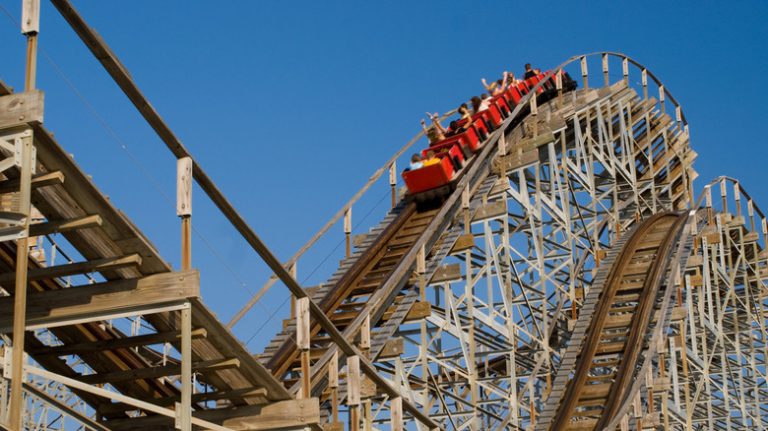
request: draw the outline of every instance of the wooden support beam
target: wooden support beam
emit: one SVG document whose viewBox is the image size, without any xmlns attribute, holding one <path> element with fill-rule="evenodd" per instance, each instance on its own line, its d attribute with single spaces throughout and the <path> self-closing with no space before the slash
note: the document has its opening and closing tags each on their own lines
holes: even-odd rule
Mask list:
<svg viewBox="0 0 768 431">
<path fill-rule="evenodd" d="M 72 219 L 44 222 L 46 223 L 35 224 L 30 226 L 30 236 L 39 236 L 56 233 L 61 233 L 73 230 L 100 227 L 102 224 L 102 218 L 98 215 L 91 215 Z"/>
<path fill-rule="evenodd" d="M 106 373 L 92 374 L 79 377 L 77 380 L 89 384 L 109 384 L 119 382 L 146 379 L 152 379 L 170 376 L 176 376 L 181 374 L 181 364 L 173 364 L 164 366 L 133 369 Z M 231 358 L 206 361 L 204 361 L 193 364 L 192 369 L 197 372 L 203 373 L 239 367 L 240 363 L 238 359 Z"/>
<path fill-rule="evenodd" d="M 26 92 L 0 96 L 0 129 L 10 128 L 32 124 L 41 124 L 43 121 L 44 97 L 42 92 L 36 90 Z"/>
<path fill-rule="evenodd" d="M 55 327 L 78 322 L 107 319 L 111 316 L 128 313 L 141 313 L 142 309 L 178 303 L 186 298 L 199 297 L 199 273 L 195 271 L 163 273 L 140 278 L 119 280 L 59 290 L 31 293 L 27 301 L 27 330 L 40 326 Z M 13 297 L 2 297 L 0 301 L 0 333 L 7 333 L 11 331 L 12 305 Z"/>
<path fill-rule="evenodd" d="M 250 404 L 265 404 L 269 402 L 267 398 L 267 390 L 264 388 L 251 388 L 253 387 L 231 390 L 196 393 L 192 395 L 192 403 L 206 402 L 236 398 L 244 398 L 249 400 Z M 101 405 L 97 408 L 99 415 L 108 417 L 130 411 L 139 410 L 138 408 L 126 403 L 107 403 Z M 180 396 L 177 395 L 151 400 L 152 404 L 163 407 L 171 406 L 180 400 Z"/>
<path fill-rule="evenodd" d="M 306 399 L 278 401 L 267 405 L 249 406 L 242 406 L 234 408 L 205 410 L 194 412 L 194 417 L 220 424 L 228 429 L 236 431 L 264 431 L 281 429 L 292 430 L 304 429 L 308 427 L 313 427 L 319 423 L 319 401 L 316 397 Z M 141 417 L 113 419 L 104 424 L 113 431 L 144 429 L 166 429 L 173 426 L 173 419 L 165 416 L 153 415 Z"/>
<path fill-rule="evenodd" d="M 64 180 L 64 174 L 59 171 L 54 171 L 34 176 L 31 180 L 31 187 L 34 189 L 57 184 L 63 184 Z M 20 179 L 9 179 L 4 181 L 0 182 L 0 194 L 19 192 L 20 183 Z"/>
<path fill-rule="evenodd" d="M 127 267 L 139 266 L 141 263 L 141 258 L 137 253 L 125 256 L 115 257 L 48 267 L 29 269 L 28 274 L 28 280 L 33 280 L 48 279 L 73 275 L 107 271 Z M 2 273 L 0 276 L 0 285 L 12 283 L 15 279 L 15 273 Z"/>
<path fill-rule="evenodd" d="M 158 344 L 169 342 L 178 342 L 181 337 L 180 332 L 174 331 L 170 331 L 152 334 L 98 341 L 37 348 L 27 349 L 28 353 L 33 356 L 38 355 L 57 356 L 72 355 L 76 355 L 95 352 L 106 351 Z M 208 332 L 203 328 L 193 329 L 191 334 L 193 339 L 205 338 Z"/>
<path fill-rule="evenodd" d="M 317 398 L 307 398 L 309 399 L 293 400 L 278 402 L 263 406 L 257 414 L 233 418 L 223 420 L 222 426 L 236 430 L 262 431 L 277 429 L 299 429 L 310 425 L 319 423 L 319 402 Z"/>
</svg>

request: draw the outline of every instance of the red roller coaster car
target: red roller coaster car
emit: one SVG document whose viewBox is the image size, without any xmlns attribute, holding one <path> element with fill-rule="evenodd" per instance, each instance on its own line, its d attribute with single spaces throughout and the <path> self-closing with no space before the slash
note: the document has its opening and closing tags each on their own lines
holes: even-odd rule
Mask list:
<svg viewBox="0 0 768 431">
<path fill-rule="evenodd" d="M 424 158 L 430 150 L 440 159 L 440 163 L 427 166 L 414 170 L 407 170 L 402 173 L 402 177 L 407 187 L 410 198 L 420 202 L 429 201 L 443 197 L 452 191 L 458 179 L 472 162 L 474 153 L 481 149 L 493 130 L 501 126 L 504 120 L 520 102 L 523 97 L 542 80 L 546 78 L 546 72 L 509 86 L 504 93 L 491 98 L 489 108 L 474 114 L 470 125 L 464 128 L 466 120 L 457 121 L 456 126 L 463 128 L 462 132 L 453 134 L 421 151 Z M 537 103 L 544 103 L 557 95 L 554 75 L 537 90 Z M 564 71 L 562 77 L 562 87 L 564 92 L 576 89 L 576 82 Z M 522 111 L 523 118 L 528 112 Z"/>
</svg>

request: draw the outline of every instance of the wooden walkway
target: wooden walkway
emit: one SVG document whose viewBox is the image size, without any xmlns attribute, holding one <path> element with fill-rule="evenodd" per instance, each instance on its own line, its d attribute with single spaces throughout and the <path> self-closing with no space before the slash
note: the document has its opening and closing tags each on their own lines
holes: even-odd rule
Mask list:
<svg viewBox="0 0 768 431">
<path fill-rule="evenodd" d="M 59 233 L 83 257 L 84 261 L 51 266 L 30 257 L 27 329 L 47 327 L 60 343 L 48 344 L 27 331 L 27 352 L 43 368 L 58 375 L 92 385 L 108 384 L 125 396 L 171 408 L 180 400 L 180 386 L 174 377 L 181 373 L 181 363 L 156 348 L 168 342 L 180 349 L 182 309 L 189 304 L 192 317 L 192 366 L 198 380 L 216 390 L 193 395 L 195 416 L 234 429 L 269 429 L 263 426 L 300 426 L 318 422 L 318 400 L 294 401 L 287 391 L 216 318 L 200 299 L 198 271 L 175 272 L 143 234 L 104 196 L 39 121 L 15 125 L 32 129 L 37 155 L 37 169 L 32 181 L 32 204 L 46 220 L 30 227 L 30 236 Z M 110 429 L 173 428 L 173 418 L 160 415 L 147 415 L 136 419 L 127 414 L 138 409 L 127 402 L 114 402 L 86 391 L 77 390 L 77 394 L 100 414 Z M 13 241 L 0 243 L 0 283 L 12 296 L 16 250 Z M 132 336 L 112 327 L 106 320 L 127 315 L 139 315 L 156 330 Z M 13 302 L 11 297 L 0 298 L 0 331 L 10 333 Z M 99 283 L 66 287 L 60 277 L 99 273 Z M 10 170 L 0 187 L 5 194 L 14 191 L 15 172 Z M 79 357 L 92 373 L 84 375 L 65 358 Z M 6 85 L 0 83 L 0 102 L 16 97 Z"/>
</svg>

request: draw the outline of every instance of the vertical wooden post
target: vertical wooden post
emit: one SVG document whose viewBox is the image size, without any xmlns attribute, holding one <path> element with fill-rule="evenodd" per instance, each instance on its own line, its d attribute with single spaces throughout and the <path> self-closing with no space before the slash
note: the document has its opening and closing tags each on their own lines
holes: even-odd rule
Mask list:
<svg viewBox="0 0 768 431">
<path fill-rule="evenodd" d="M 24 341 L 26 326 L 26 308 L 29 242 L 28 238 L 31 201 L 31 178 L 33 166 L 32 153 L 34 145 L 32 131 L 15 142 L 21 146 L 21 155 L 19 212 L 25 215 L 23 237 L 17 241 L 17 250 L 16 254 L 13 329 L 12 333 L 11 374 L 10 418 L 9 424 L 12 431 L 22 430 L 23 411 L 23 383 Z M 26 68 L 25 73 L 25 92 L 34 90 L 36 81 L 37 35 L 39 31 L 39 12 L 40 4 L 39 0 L 22 0 L 22 33 L 27 36 Z"/>
<path fill-rule="evenodd" d="M 391 399 L 390 404 L 390 411 L 391 431 L 404 431 L 403 424 L 402 397 L 396 397 Z"/>
<path fill-rule="evenodd" d="M 663 115 L 665 112 L 665 90 L 664 85 L 660 85 L 659 88 L 659 97 L 660 111 Z"/>
<path fill-rule="evenodd" d="M 182 270 L 191 270 L 191 245 L 192 183 L 193 160 L 189 157 L 185 157 L 177 160 L 177 191 L 176 208 L 177 214 L 181 219 L 182 224 L 181 239 L 181 266 Z"/>
<path fill-rule="evenodd" d="M 625 84 L 629 84 L 629 80 L 628 76 L 629 74 L 628 63 L 628 59 L 624 56 L 622 60 L 622 65 L 623 79 L 625 83 Z"/>
<path fill-rule="evenodd" d="M 191 421 L 192 411 L 191 407 L 192 399 L 192 350 L 191 341 L 192 321 L 191 304 L 187 303 L 185 307 L 180 311 L 181 323 L 181 384 L 182 388 L 180 403 L 176 403 L 176 428 L 185 431 L 191 431 L 192 427 Z M 186 271 L 192 269 L 191 255 L 192 173 L 193 163 L 191 158 L 186 157 L 177 160 L 177 180 L 176 211 L 181 220 L 181 269 Z"/>
<path fill-rule="evenodd" d="M 339 385 L 338 368 L 338 350 L 333 353 L 333 354 L 329 362 L 328 369 L 328 375 L 329 387 L 331 391 L 331 408 L 332 412 L 331 421 L 334 426 L 339 424 L 339 410 L 338 389 Z"/>
<path fill-rule="evenodd" d="M 558 98 L 558 109 L 562 109 L 563 105 L 563 100 L 562 95 L 563 97 L 562 78 L 562 69 L 558 69 L 555 75 L 555 81 Z"/>
<path fill-rule="evenodd" d="M 609 86 L 609 73 L 608 54 L 603 52 L 602 57 L 602 69 L 604 77 L 604 86 L 607 87 Z"/>
<path fill-rule="evenodd" d="M 396 206 L 397 200 L 397 189 L 396 191 L 397 180 L 396 161 L 393 161 L 390 166 L 389 173 L 389 179 L 391 190 L 391 205 L 393 209 Z"/>
<path fill-rule="evenodd" d="M 37 36 L 39 32 L 40 4 L 40 0 L 22 0 L 22 34 L 27 36 L 26 70 L 25 79 L 25 91 L 30 91 L 35 88 L 36 80 L 37 52 Z"/>
<path fill-rule="evenodd" d="M 352 208 L 350 207 L 345 211 L 343 225 L 345 235 L 345 239 L 346 247 L 345 246 L 346 253 L 346 257 L 349 257 L 351 254 L 351 243 L 352 221 Z"/>
<path fill-rule="evenodd" d="M 641 73 L 641 82 L 643 89 L 643 100 L 648 100 L 647 76 L 647 69 L 644 68 Z"/>
<path fill-rule="evenodd" d="M 360 328 L 360 340 L 359 347 L 363 353 L 368 354 L 371 347 L 371 329 L 370 314 L 367 313 L 364 319 Z"/>
<path fill-rule="evenodd" d="M 302 398 L 310 398 L 310 326 L 309 303 L 309 297 L 304 297 L 296 299 L 296 343 L 298 348 L 301 352 L 301 366 Z"/>
<path fill-rule="evenodd" d="M 21 144 L 22 162 L 20 178 L 20 187 L 19 212 L 25 215 L 24 228 L 24 237 L 18 240 L 16 255 L 13 328 L 12 340 L 13 346 L 12 352 L 11 375 L 10 424 L 11 430 L 21 430 L 23 415 L 23 378 L 24 342 L 26 319 L 26 304 L 29 249 L 28 244 L 31 186 L 33 138 L 32 132 L 28 131 L 27 136 L 17 139 L 17 145 Z"/>
<path fill-rule="evenodd" d="M 192 413 L 191 407 L 192 399 L 192 360 L 191 335 L 192 329 L 191 304 L 187 303 L 185 307 L 180 311 L 181 315 L 181 381 L 182 387 L 181 402 L 176 404 L 176 415 L 177 419 L 176 428 L 185 431 L 191 431 L 192 427 L 191 419 Z"/>
<path fill-rule="evenodd" d="M 359 407 L 361 400 L 360 362 L 358 356 L 351 356 L 347 358 L 347 402 L 349 409 L 350 429 L 353 431 L 359 431 Z"/>
<path fill-rule="evenodd" d="M 583 79 L 583 86 L 585 90 L 588 89 L 588 73 L 587 60 L 585 56 L 582 56 L 580 61 L 581 65 L 581 71 Z"/>
</svg>

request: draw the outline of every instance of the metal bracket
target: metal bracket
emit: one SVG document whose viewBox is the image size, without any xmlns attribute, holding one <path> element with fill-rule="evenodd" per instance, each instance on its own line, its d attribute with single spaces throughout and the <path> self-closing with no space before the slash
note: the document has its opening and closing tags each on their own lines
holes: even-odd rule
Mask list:
<svg viewBox="0 0 768 431">
<path fill-rule="evenodd" d="M 0 147 L 11 153 L 13 157 L 8 157 L 4 159 L 0 160 L 0 172 L 2 172 L 13 167 L 21 167 L 22 162 L 23 142 L 24 139 L 31 139 L 33 135 L 32 131 L 28 129 L 23 131 L 0 137 Z M 32 149 L 31 161 L 31 172 L 34 176 L 36 172 L 36 149 L 33 144 Z"/>
</svg>

